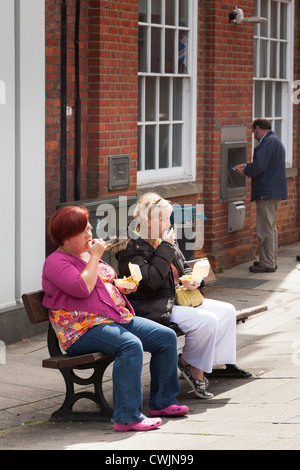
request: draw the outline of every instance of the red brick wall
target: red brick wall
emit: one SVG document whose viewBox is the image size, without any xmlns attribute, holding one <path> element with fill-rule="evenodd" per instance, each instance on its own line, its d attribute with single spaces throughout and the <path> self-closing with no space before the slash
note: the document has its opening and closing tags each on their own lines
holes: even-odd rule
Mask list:
<svg viewBox="0 0 300 470">
<path fill-rule="evenodd" d="M 81 124 L 81 199 L 103 197 L 123 194 L 136 195 L 137 149 L 138 74 L 138 0 L 109 1 L 105 0 L 81 0 L 80 35 L 80 82 L 82 117 Z M 197 181 L 203 183 L 203 197 L 199 194 L 172 201 L 183 203 L 204 203 L 208 220 L 205 224 L 205 251 L 216 265 L 230 266 L 252 258 L 256 247 L 255 222 L 255 205 L 250 203 L 250 180 L 245 201 L 247 209 L 244 230 L 231 234 L 227 232 L 228 205 L 220 203 L 220 139 L 222 126 L 247 125 L 249 147 L 248 160 L 252 159 L 251 136 L 253 90 L 253 38 L 254 26 L 250 24 L 237 25 L 229 24 L 228 17 L 235 4 L 230 0 L 199 0 L 198 59 L 197 142 Z M 45 0 L 46 10 L 46 196 L 47 221 L 60 202 L 60 22 L 61 0 Z M 75 129 L 75 18 L 76 0 L 67 0 L 68 19 L 67 24 L 68 39 L 67 60 L 67 105 L 72 108 L 73 114 L 67 117 L 67 202 L 74 201 Z M 279 213 L 279 240 L 281 244 L 288 243 L 298 240 L 300 212 L 297 206 L 297 195 L 300 189 L 300 174 L 296 179 L 290 178 L 288 182 L 290 195 L 289 201 L 283 203 Z M 131 181 L 129 190 L 108 191 L 108 156 L 129 153 L 131 158 Z M 300 78 L 300 4 L 296 1 L 295 80 Z M 300 120 L 300 105 L 294 107 L 294 156 L 295 166 L 300 163 L 300 141 L 298 129 Z M 254 14 L 254 0 L 245 0 L 241 6 L 246 17 Z"/>
<path fill-rule="evenodd" d="M 246 199 L 247 213 L 244 230 L 229 235 L 227 230 L 228 204 L 220 203 L 220 184 L 221 126 L 244 125 L 248 128 L 248 141 L 251 142 L 251 133 L 253 90 L 253 25 L 241 25 L 229 24 L 229 14 L 234 7 L 231 1 L 221 1 L 213 0 L 209 2 L 199 1 L 199 72 L 198 133 L 199 151 L 202 156 L 201 165 L 204 184 L 204 191 L 203 198 L 205 206 L 205 212 L 208 220 L 205 224 L 205 247 L 212 260 L 223 265 L 228 265 L 245 260 L 253 256 L 251 210 L 249 202 L 249 192 Z M 254 1 L 247 1 L 247 8 L 244 1 L 243 8 L 245 16 L 252 16 L 254 9 Z M 249 145 L 249 158 L 251 158 L 251 149 Z"/>
<path fill-rule="evenodd" d="M 138 2 L 134 0 L 112 1 L 113 2 L 91 0 L 89 14 L 89 93 L 88 142 L 88 188 L 87 193 L 89 197 L 94 197 L 118 194 L 121 192 L 108 191 L 108 155 L 130 154 L 131 162 L 131 184 L 129 190 L 122 192 L 131 195 L 136 195 L 137 147 L 138 79 Z"/>
<path fill-rule="evenodd" d="M 46 224 L 48 225 L 49 218 L 56 209 L 60 202 L 60 164 L 61 150 L 60 146 L 61 130 L 61 2 L 56 0 L 45 0 L 45 30 L 46 51 L 45 55 L 46 81 L 46 130 Z M 66 159 L 66 201 L 73 201 L 75 197 L 74 189 L 75 147 L 75 119 L 76 115 L 75 108 L 76 97 L 75 76 L 75 22 L 76 0 L 67 0 L 67 81 L 66 104 L 72 111 L 72 115 L 67 116 Z M 87 65 L 88 0 L 81 0 L 80 31 L 80 84 L 81 106 L 81 192 L 82 198 L 87 198 L 87 116 L 88 112 L 87 103 L 88 80 Z M 50 242 L 47 238 L 47 247 L 52 247 Z"/>
</svg>

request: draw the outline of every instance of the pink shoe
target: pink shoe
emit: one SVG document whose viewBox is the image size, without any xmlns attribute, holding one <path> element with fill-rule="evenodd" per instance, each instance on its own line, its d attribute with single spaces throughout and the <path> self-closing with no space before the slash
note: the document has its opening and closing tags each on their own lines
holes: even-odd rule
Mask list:
<svg viewBox="0 0 300 470">
<path fill-rule="evenodd" d="M 162 421 L 160 418 L 145 418 L 145 419 L 139 422 L 135 423 L 114 423 L 114 430 L 124 432 L 129 431 L 148 431 L 156 428 L 161 425 Z"/>
<path fill-rule="evenodd" d="M 182 405 L 170 405 L 164 409 L 158 410 L 152 410 L 148 409 L 148 413 L 153 416 L 182 416 L 186 415 L 189 411 L 189 407 Z"/>
</svg>

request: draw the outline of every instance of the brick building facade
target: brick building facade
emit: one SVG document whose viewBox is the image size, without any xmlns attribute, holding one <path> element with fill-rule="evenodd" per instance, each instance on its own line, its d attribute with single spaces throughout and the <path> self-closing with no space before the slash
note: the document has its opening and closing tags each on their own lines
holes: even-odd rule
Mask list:
<svg viewBox="0 0 300 470">
<path fill-rule="evenodd" d="M 47 221 L 59 204 L 76 200 L 99 199 L 120 195 L 135 196 L 150 188 L 156 190 L 173 202 L 197 204 L 204 203 L 206 217 L 203 253 L 209 256 L 212 264 L 228 267 L 252 259 L 256 252 L 255 207 L 250 202 L 250 182 L 247 183 L 247 193 L 243 200 L 246 207 L 245 223 L 242 229 L 232 233 L 228 233 L 228 203 L 220 200 L 221 154 L 221 132 L 233 126 L 245 128 L 248 147 L 247 160 L 251 161 L 253 149 L 251 126 L 255 113 L 254 81 L 255 37 L 264 45 L 262 29 L 251 23 L 235 24 L 229 21 L 229 15 L 235 7 L 230 0 L 152 1 L 125 0 L 119 1 L 97 0 L 45 0 L 46 80 L 46 213 Z M 155 47 L 161 48 L 166 58 L 164 78 L 175 85 L 175 79 L 186 79 L 183 73 L 167 73 L 168 38 L 183 32 L 189 33 L 189 48 L 194 36 L 194 49 L 189 51 L 190 68 L 187 76 L 193 75 L 191 87 L 195 81 L 195 112 L 192 124 L 196 130 L 190 134 L 195 143 L 189 149 L 189 154 L 182 156 L 186 165 L 183 176 L 176 174 L 176 168 L 171 167 L 170 178 L 159 178 L 167 166 L 151 168 L 157 176 L 151 179 L 143 177 L 148 163 L 139 163 L 140 142 L 144 139 L 147 153 L 151 127 L 139 117 L 142 89 L 150 90 L 150 84 L 153 77 Z M 291 112 L 286 111 L 282 118 L 282 134 L 290 144 L 287 174 L 289 199 L 281 204 L 278 219 L 279 243 L 282 245 L 299 241 L 300 214 L 297 203 L 300 186 L 297 170 L 300 158 L 300 105 L 293 104 Z M 293 68 L 293 77 L 281 76 L 273 82 L 288 87 L 288 92 L 282 95 L 282 108 L 292 95 L 291 83 L 300 78 L 300 4 L 291 0 L 242 0 L 238 5 L 247 17 L 266 12 L 270 15 L 268 22 L 280 24 L 291 13 L 293 19 L 286 20 L 289 27 L 294 20 L 294 33 L 289 41 L 286 32 L 278 34 L 278 58 L 293 51 Z M 130 154 L 130 184 L 127 189 L 109 191 L 108 156 Z M 147 47 L 152 55 L 148 62 L 153 69 L 143 70 L 140 65 Z M 263 87 L 267 103 L 269 75 L 264 83 L 262 73 L 256 82 Z M 155 128 L 159 139 L 165 129 L 159 116 L 159 123 L 150 123 Z M 160 69 L 155 76 L 161 90 L 164 83 Z M 67 89 L 63 97 L 61 82 L 65 72 Z M 173 137 L 179 125 L 176 121 L 167 124 L 172 127 Z M 197 14 L 196 24 L 188 10 L 193 7 Z M 80 178 L 76 177 L 76 160 L 80 162 Z M 66 30 L 66 50 L 63 52 L 62 36 Z M 65 132 L 63 122 L 65 105 L 69 111 L 66 117 Z M 79 103 L 81 108 L 81 120 L 76 124 Z M 147 34 L 152 34 L 150 47 L 145 38 Z M 271 39 L 269 48 L 276 47 L 275 40 Z M 185 14 L 192 22 L 181 21 Z M 65 166 L 61 167 L 61 157 L 65 156 Z M 158 31 L 159 38 L 155 46 L 154 39 Z M 62 14 L 64 7 L 66 11 L 65 24 Z M 47 249 L 51 251 L 51 244 L 47 239 Z M 159 160 L 162 150 L 158 143 Z M 79 59 L 76 64 L 76 46 Z M 275 114 L 274 123 L 280 122 Z M 161 107 L 164 98 L 159 97 Z M 264 63 L 260 57 L 261 69 Z M 76 42 L 76 30 L 79 34 Z"/>
</svg>

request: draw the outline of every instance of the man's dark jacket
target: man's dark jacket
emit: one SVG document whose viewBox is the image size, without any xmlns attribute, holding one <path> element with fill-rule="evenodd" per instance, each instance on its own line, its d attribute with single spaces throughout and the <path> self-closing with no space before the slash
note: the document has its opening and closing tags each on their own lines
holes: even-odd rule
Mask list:
<svg viewBox="0 0 300 470">
<path fill-rule="evenodd" d="M 261 199 L 279 199 L 284 200 L 288 198 L 287 188 L 285 162 L 285 148 L 280 140 L 273 131 L 269 131 L 265 136 L 260 144 L 254 150 L 253 162 L 247 165 L 245 169 L 245 175 L 252 178 L 252 186 L 251 201 L 255 201 Z"/>
</svg>

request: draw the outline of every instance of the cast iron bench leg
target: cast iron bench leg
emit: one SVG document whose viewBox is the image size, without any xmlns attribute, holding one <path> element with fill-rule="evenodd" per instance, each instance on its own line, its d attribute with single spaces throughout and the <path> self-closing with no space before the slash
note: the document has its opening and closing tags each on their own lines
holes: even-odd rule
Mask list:
<svg viewBox="0 0 300 470">
<path fill-rule="evenodd" d="M 110 421 L 113 413 L 113 411 L 107 402 L 104 396 L 102 386 L 102 380 L 104 372 L 113 359 L 108 359 L 89 366 L 89 368 L 93 367 L 94 371 L 90 378 L 85 379 L 77 376 L 73 369 L 59 369 L 62 374 L 63 375 L 66 387 L 66 394 L 64 402 L 58 410 L 52 414 L 51 419 L 53 421 Z M 93 401 L 100 410 L 93 412 L 73 411 L 73 407 L 76 402 L 83 398 Z M 74 389 L 74 384 L 87 385 L 94 384 L 94 392 L 87 391 L 75 392 Z M 87 367 L 79 367 L 80 370 L 87 369 Z"/>
</svg>

